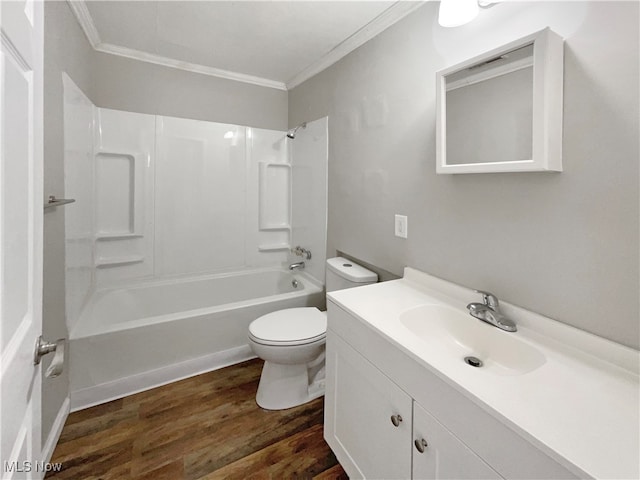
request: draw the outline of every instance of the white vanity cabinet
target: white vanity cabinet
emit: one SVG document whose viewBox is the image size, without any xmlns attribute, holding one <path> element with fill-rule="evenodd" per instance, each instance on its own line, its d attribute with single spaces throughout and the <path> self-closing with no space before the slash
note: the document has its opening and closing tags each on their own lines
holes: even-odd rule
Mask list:
<svg viewBox="0 0 640 480">
<path fill-rule="evenodd" d="M 477 294 L 470 290 L 407 267 L 401 279 L 327 293 L 327 343 L 325 417 L 325 437 L 349 476 L 357 478 L 502 478 L 512 480 L 546 480 L 640 478 L 639 403 L 640 399 L 639 352 L 501 301 L 502 311 L 518 325 L 518 332 L 505 332 L 468 315 L 464 307 Z M 476 355 L 483 363 L 477 367 L 465 359 Z M 403 417 L 397 428 L 390 422 L 393 414 Z"/>
<path fill-rule="evenodd" d="M 526 438 L 498 419 L 425 365 L 406 353 L 375 327 L 329 299 L 326 362 L 326 380 L 324 437 L 350 478 L 397 479 L 540 479 L 555 480 L 581 478 L 541 450 Z M 419 452 L 415 440 L 427 442 L 424 452 Z M 396 427 L 392 421 L 392 415 L 403 417 Z"/>
<path fill-rule="evenodd" d="M 327 342 L 327 385 L 325 405 L 325 437 L 350 478 L 419 479 L 498 479 L 502 478 L 397 385 L 336 334 L 329 330 Z"/>
</svg>

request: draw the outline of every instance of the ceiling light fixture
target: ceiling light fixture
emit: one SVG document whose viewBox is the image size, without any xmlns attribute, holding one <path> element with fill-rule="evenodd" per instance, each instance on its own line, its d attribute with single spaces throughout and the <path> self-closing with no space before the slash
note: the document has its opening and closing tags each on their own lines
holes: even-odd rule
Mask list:
<svg viewBox="0 0 640 480">
<path fill-rule="evenodd" d="M 478 14 L 480 8 L 488 8 L 494 5 L 494 3 L 484 1 L 472 0 L 440 0 L 438 23 L 444 27 L 455 27 L 463 25 L 472 21 Z"/>
</svg>

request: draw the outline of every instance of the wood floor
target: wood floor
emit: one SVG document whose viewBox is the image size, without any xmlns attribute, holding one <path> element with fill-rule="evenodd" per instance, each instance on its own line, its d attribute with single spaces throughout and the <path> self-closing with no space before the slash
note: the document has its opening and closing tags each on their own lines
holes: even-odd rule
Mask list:
<svg viewBox="0 0 640 480">
<path fill-rule="evenodd" d="M 347 477 L 323 438 L 323 398 L 318 399 L 305 405 L 284 411 L 264 411 L 255 404 L 255 395 L 263 361 L 253 360 L 70 414 L 51 461 L 63 463 L 61 472 L 47 475 L 47 479 L 101 480 L 116 479 L 190 480 L 203 479 L 302 479 L 343 479 Z"/>
</svg>

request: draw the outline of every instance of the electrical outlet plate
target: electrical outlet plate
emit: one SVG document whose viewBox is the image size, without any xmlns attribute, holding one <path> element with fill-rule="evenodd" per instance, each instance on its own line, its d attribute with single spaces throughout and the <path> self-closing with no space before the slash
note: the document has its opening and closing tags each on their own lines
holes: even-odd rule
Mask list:
<svg viewBox="0 0 640 480">
<path fill-rule="evenodd" d="M 395 214 L 395 236 L 402 238 L 407 238 L 408 234 L 408 221 L 407 216 Z"/>
</svg>

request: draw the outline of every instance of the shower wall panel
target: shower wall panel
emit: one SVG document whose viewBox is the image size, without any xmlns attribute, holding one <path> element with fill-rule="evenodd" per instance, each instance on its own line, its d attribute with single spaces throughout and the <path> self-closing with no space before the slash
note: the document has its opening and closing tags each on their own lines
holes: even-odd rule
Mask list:
<svg viewBox="0 0 640 480">
<path fill-rule="evenodd" d="M 94 219 L 93 198 L 93 183 L 94 173 L 93 150 L 94 108 L 92 103 L 66 74 L 63 74 L 64 128 L 64 178 L 65 186 L 64 197 L 77 200 L 65 210 L 65 299 L 67 323 L 69 330 L 76 324 L 84 303 L 89 297 L 95 284 L 94 271 L 93 226 Z"/>
<path fill-rule="evenodd" d="M 289 164 L 260 162 L 259 167 L 259 230 L 290 229 L 290 211 L 291 201 L 290 196 L 291 174 L 291 168 Z"/>
<path fill-rule="evenodd" d="M 246 200 L 246 166 L 245 127 L 234 125 L 165 117 L 158 117 L 157 143 L 158 147 L 158 162 L 156 176 L 156 208 L 155 212 L 156 246 L 156 275 L 191 274 L 238 268 L 245 265 L 245 247 L 244 243 Z"/>
<path fill-rule="evenodd" d="M 95 219 L 94 223 L 95 241 L 95 261 L 97 286 L 101 287 L 129 279 L 154 275 L 154 228 L 153 224 L 156 116 L 98 108 L 94 142 L 94 154 L 95 172 L 94 189 Z"/>
<path fill-rule="evenodd" d="M 299 132 L 295 139 L 290 143 L 292 163 L 292 242 L 294 246 L 299 245 L 312 251 L 312 258 L 306 261 L 306 271 L 318 280 L 324 283 L 325 271 L 327 228 L 328 144 L 328 118 L 324 117 L 315 121 L 307 123 L 307 127 Z"/>
<path fill-rule="evenodd" d="M 140 114 L 96 107 L 70 84 L 65 114 L 66 176 L 66 195 L 78 201 L 67 212 L 67 287 L 69 324 L 71 328 L 93 290 L 146 280 L 224 272 L 247 268 L 282 265 L 288 261 L 291 231 L 291 175 L 284 132 L 226 124 Z M 268 210 L 267 226 L 261 231 L 258 220 L 262 201 Z M 260 191 L 260 167 L 270 173 L 264 177 L 262 195 Z"/>
<path fill-rule="evenodd" d="M 98 235 L 129 234 L 133 233 L 134 214 L 135 210 L 134 199 L 136 189 L 135 158 L 132 154 L 108 152 L 97 152 L 96 157 L 96 227 Z"/>
<path fill-rule="evenodd" d="M 247 189 L 247 207 L 246 256 L 247 264 L 253 266 L 261 266 L 283 264 L 288 261 L 291 235 L 290 222 L 291 200 L 290 194 L 291 186 L 290 166 L 287 151 L 287 142 L 284 132 L 252 128 L 247 128 L 247 158 L 248 166 Z"/>
</svg>

